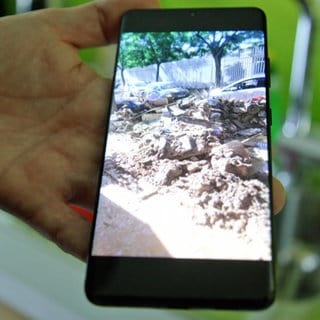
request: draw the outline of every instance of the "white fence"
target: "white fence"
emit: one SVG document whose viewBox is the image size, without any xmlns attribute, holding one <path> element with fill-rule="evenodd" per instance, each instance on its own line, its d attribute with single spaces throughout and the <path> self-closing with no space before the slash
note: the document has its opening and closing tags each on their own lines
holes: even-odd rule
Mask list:
<svg viewBox="0 0 320 320">
<path fill-rule="evenodd" d="M 160 65 L 159 76 L 159 81 L 170 81 L 179 83 L 189 87 L 206 84 L 209 86 L 215 86 L 215 65 L 213 57 L 210 55 L 201 58 L 197 57 L 190 59 L 185 59 L 173 62 L 163 63 Z M 222 76 L 221 83 L 225 85 L 242 78 L 250 76 L 257 73 L 263 73 L 265 70 L 264 47 L 250 48 L 222 58 L 221 65 Z M 156 73 L 157 69 L 156 65 L 150 65 L 150 66 L 139 68 L 132 68 L 124 70 L 124 76 L 127 83 L 134 83 L 138 81 L 152 82 L 156 81 Z M 120 71 L 118 74 L 120 80 Z"/>
</svg>

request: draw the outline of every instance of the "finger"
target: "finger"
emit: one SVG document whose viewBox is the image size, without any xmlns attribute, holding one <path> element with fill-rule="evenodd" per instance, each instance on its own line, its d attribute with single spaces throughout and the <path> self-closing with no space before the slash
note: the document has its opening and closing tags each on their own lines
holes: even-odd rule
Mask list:
<svg viewBox="0 0 320 320">
<path fill-rule="evenodd" d="M 27 190 L 18 186 L 15 190 L 15 199 L 2 207 L 7 211 L 11 212 L 24 221 L 43 235 L 50 240 L 56 243 L 63 250 L 83 260 L 87 257 L 91 225 L 90 221 L 78 214 L 66 204 L 64 200 L 44 188 L 38 191 L 35 197 L 34 187 Z M 0 199 L 0 203 L 5 203 L 3 199 Z M 10 195 L 3 192 L 5 197 Z"/>
<path fill-rule="evenodd" d="M 97 1 L 94 1 L 88 4 L 72 8 L 59 10 L 48 10 L 42 13 L 45 13 L 47 23 L 53 26 L 63 41 L 70 43 L 79 48 L 93 47 L 115 42 L 118 35 L 120 20 L 123 14 L 129 10 L 133 9 L 154 8 L 158 8 L 159 6 L 158 0 L 101 0 Z"/>
<path fill-rule="evenodd" d="M 28 221 L 34 228 L 40 230 L 41 233 L 50 240 L 57 244 L 62 250 L 84 261 L 85 261 L 87 257 L 90 239 L 91 225 L 90 221 L 77 213 L 77 212 L 66 204 L 58 200 L 53 203 L 52 201 L 47 208 L 43 208 L 43 211 L 38 213 L 33 216 L 31 221 Z"/>
<path fill-rule="evenodd" d="M 103 31 L 105 38 L 108 42 L 112 42 L 116 41 L 118 34 L 120 19 L 125 12 L 132 9 L 147 9 L 158 8 L 159 4 L 158 0 L 98 0 L 97 3 L 97 7 L 101 17 L 100 22 L 101 27 Z"/>
<path fill-rule="evenodd" d="M 63 221 L 60 221 L 60 228 L 57 228 L 55 234 L 53 234 L 53 239 L 58 245 L 61 249 L 70 254 L 84 261 L 86 261 L 88 253 L 89 247 L 91 228 L 91 223 L 89 219 L 79 215 L 80 214 L 75 214 L 74 210 L 65 205 L 63 205 L 64 208 Z"/>
<path fill-rule="evenodd" d="M 283 186 L 279 180 L 273 177 L 273 208 L 274 214 L 276 214 L 280 212 L 283 208 L 285 204 L 286 198 L 286 194 L 285 190 Z"/>
</svg>

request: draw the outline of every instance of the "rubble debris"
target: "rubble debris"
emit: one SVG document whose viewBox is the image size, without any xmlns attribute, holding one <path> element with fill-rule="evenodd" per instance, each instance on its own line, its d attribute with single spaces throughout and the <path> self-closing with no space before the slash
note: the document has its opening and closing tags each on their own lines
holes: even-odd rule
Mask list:
<svg viewBox="0 0 320 320">
<path fill-rule="evenodd" d="M 266 100 L 253 100 L 247 103 L 236 100 L 225 100 L 216 98 L 202 99 L 193 95 L 186 98 L 178 100 L 172 103 L 168 103 L 168 100 L 163 100 L 150 103 L 151 102 L 140 103 L 139 108 L 130 108 L 126 104 L 113 114 L 112 123 L 116 122 L 120 125 L 113 126 L 115 131 L 126 131 L 123 129 L 132 130 L 127 126 L 127 122 L 139 122 L 143 114 L 161 111 L 164 116 L 168 116 L 173 119 L 208 127 L 216 126 L 225 122 L 228 123 L 228 127 L 224 126 L 225 130 L 232 134 L 240 130 L 256 130 L 260 129 L 261 133 L 266 126 Z"/>
<path fill-rule="evenodd" d="M 222 229 L 233 229 L 243 237 L 248 237 L 246 230 L 248 224 L 252 230 L 252 218 L 269 227 L 269 194 L 265 159 L 263 155 L 267 154 L 266 145 L 266 99 L 256 99 L 249 102 L 211 98 L 205 98 L 203 93 L 201 97 L 193 95 L 171 103 L 167 102 L 156 104 L 145 104 L 143 111 L 133 110 L 124 106 L 111 115 L 111 134 L 116 135 L 123 131 L 127 136 L 126 144 L 138 146 L 130 153 L 130 159 L 128 153 L 115 151 L 107 157 L 104 173 L 110 183 L 116 183 L 137 191 L 143 200 L 158 194 L 169 192 L 174 193 L 178 190 L 185 190 L 187 197 L 194 200 L 194 213 L 192 218 L 195 224 L 207 227 L 218 226 Z M 145 191 L 140 180 L 146 181 L 149 186 Z M 249 237 L 248 241 L 254 240 Z"/>
</svg>

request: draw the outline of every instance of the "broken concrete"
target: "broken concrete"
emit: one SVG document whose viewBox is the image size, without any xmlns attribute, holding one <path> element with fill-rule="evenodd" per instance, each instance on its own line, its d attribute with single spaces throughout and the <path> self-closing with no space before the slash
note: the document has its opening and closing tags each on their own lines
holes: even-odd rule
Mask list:
<svg viewBox="0 0 320 320">
<path fill-rule="evenodd" d="M 204 238 L 199 235 L 200 229 L 212 239 L 218 236 L 235 244 L 239 240 L 236 246 L 243 254 L 243 258 L 254 259 L 270 259 L 270 212 L 267 170 L 266 105 L 264 100 L 247 102 L 216 99 L 205 99 L 194 95 L 160 107 L 148 106 L 143 113 L 134 113 L 124 109 L 116 111 L 112 114 L 111 131 L 108 142 L 109 147 L 104 170 L 104 186 L 120 186 L 124 197 L 126 192 L 134 192 L 139 201 L 138 208 L 129 206 L 125 209 L 141 219 L 139 211 L 144 212 L 144 220 L 162 240 L 169 255 L 179 257 L 217 258 L 232 259 L 234 246 L 226 246 L 230 249 L 218 254 L 210 238 L 203 244 Z M 198 236 L 192 245 L 194 249 L 187 253 L 175 243 L 168 241 L 157 226 L 161 224 L 158 217 L 165 210 L 170 210 L 172 219 L 176 224 L 175 212 L 185 211 L 185 215 L 179 213 L 179 219 L 187 219 L 180 225 L 188 224 L 188 228 L 169 227 L 179 233 L 195 231 Z M 158 215 L 146 214 L 146 208 L 152 203 Z M 152 255 L 163 256 L 163 251 Z M 125 144 L 128 148 L 123 148 L 120 144 Z M 177 204 L 172 201 L 176 197 Z M 171 207 L 165 204 L 171 202 Z"/>
</svg>

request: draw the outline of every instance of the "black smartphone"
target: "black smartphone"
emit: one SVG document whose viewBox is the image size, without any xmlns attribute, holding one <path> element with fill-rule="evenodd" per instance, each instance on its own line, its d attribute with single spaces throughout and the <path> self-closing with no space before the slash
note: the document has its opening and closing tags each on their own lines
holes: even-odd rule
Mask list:
<svg viewBox="0 0 320 320">
<path fill-rule="evenodd" d="M 271 184 L 269 82 L 266 24 L 264 12 L 255 8 L 135 10 L 125 14 L 122 20 L 115 72 L 112 98 L 106 119 L 107 129 L 86 280 L 86 294 L 93 303 L 101 305 L 195 308 L 256 309 L 267 307 L 273 302 L 275 289 L 272 232 L 272 209 Z"/>
</svg>

